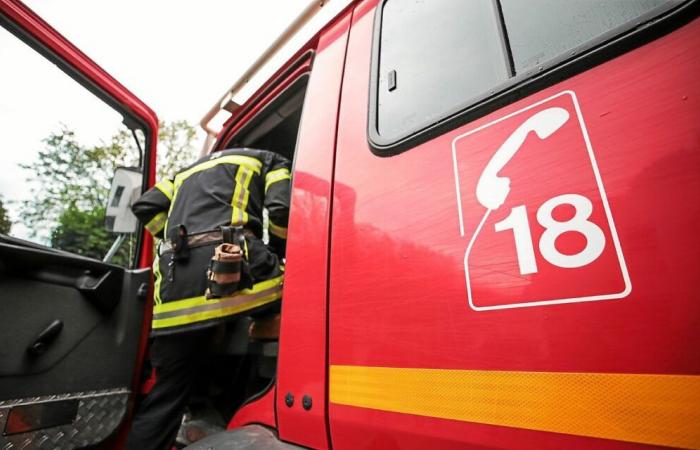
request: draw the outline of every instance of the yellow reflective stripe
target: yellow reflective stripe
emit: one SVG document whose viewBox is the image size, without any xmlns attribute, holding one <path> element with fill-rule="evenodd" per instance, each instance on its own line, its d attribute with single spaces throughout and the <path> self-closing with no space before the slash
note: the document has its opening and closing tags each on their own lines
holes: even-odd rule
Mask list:
<svg viewBox="0 0 700 450">
<path fill-rule="evenodd" d="M 274 170 L 268 173 L 265 178 L 265 193 L 267 192 L 271 184 L 283 180 L 288 179 L 292 179 L 288 168 L 282 168 L 280 169 Z"/>
<path fill-rule="evenodd" d="M 157 305 L 161 303 L 161 294 L 160 294 L 162 278 L 163 278 L 162 274 L 160 271 L 159 261 L 160 257 L 156 255 L 153 264 L 153 268 L 155 280 L 154 285 L 154 305 Z"/>
<path fill-rule="evenodd" d="M 146 225 L 145 223 L 145 228 L 153 235 L 155 235 L 161 231 L 162 231 L 164 227 L 167 220 L 167 216 L 165 212 L 160 212 L 153 217 Z"/>
<path fill-rule="evenodd" d="M 329 401 L 336 404 L 430 417 L 641 443 L 684 448 L 700 448 L 700 375 L 665 375 L 594 373 L 526 372 L 398 368 L 331 365 Z"/>
<path fill-rule="evenodd" d="M 268 224 L 268 231 L 272 234 L 280 238 L 285 239 L 287 238 L 287 228 L 279 226 L 278 226 L 271 221 L 269 221 Z"/>
<path fill-rule="evenodd" d="M 255 158 L 241 155 L 230 155 L 212 159 L 206 161 L 176 175 L 175 180 L 175 191 L 177 191 L 182 183 L 189 177 L 195 173 L 212 168 L 218 165 L 225 164 L 229 164 L 243 166 L 247 167 L 258 174 L 260 174 L 262 166 L 262 162 Z"/>
<path fill-rule="evenodd" d="M 281 298 L 281 291 L 276 291 L 268 295 L 249 302 L 244 302 L 225 307 L 188 314 L 180 315 L 163 319 L 158 319 L 154 318 L 152 322 L 152 328 L 155 329 L 171 327 L 189 324 L 217 318 L 225 317 L 255 308 L 277 300 Z"/>
<path fill-rule="evenodd" d="M 282 276 L 256 284 L 252 289 L 243 290 L 232 296 L 215 299 L 207 299 L 203 296 L 174 302 L 162 303 L 154 305 L 154 312 L 152 324 L 152 329 L 164 328 L 188 324 L 216 318 L 224 317 L 254 308 L 280 299 L 282 294 Z M 174 303 L 176 308 L 171 308 Z"/>
<path fill-rule="evenodd" d="M 211 303 L 215 300 L 208 300 L 203 296 L 198 296 L 196 297 L 163 303 L 156 308 L 154 308 L 154 314 L 185 309 Z M 275 287 L 281 284 L 283 279 L 283 275 L 256 284 L 251 288 L 238 291 L 234 296 L 243 296 L 251 294 L 256 294 Z"/>
<path fill-rule="evenodd" d="M 253 157 L 240 155 L 229 155 L 208 160 L 176 175 L 174 185 L 174 194 L 170 206 L 169 213 L 171 212 L 179 189 L 183 182 L 189 177 L 195 173 L 214 167 L 221 164 L 228 164 L 244 166 L 256 173 L 260 175 L 262 167 L 262 162 Z"/>
<path fill-rule="evenodd" d="M 234 226 L 240 226 L 245 225 L 248 221 L 248 214 L 246 211 L 250 195 L 249 186 L 254 174 L 248 166 L 239 166 L 235 178 L 236 186 L 232 198 L 232 211 L 231 224 Z"/>
<path fill-rule="evenodd" d="M 163 180 L 155 185 L 154 187 L 158 189 L 160 191 L 171 201 L 174 193 L 174 183 L 169 180 Z"/>
</svg>

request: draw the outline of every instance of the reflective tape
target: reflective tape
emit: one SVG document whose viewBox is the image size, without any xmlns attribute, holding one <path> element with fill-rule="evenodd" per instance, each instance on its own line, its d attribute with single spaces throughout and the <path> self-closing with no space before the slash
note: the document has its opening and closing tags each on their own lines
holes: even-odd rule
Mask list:
<svg viewBox="0 0 700 450">
<path fill-rule="evenodd" d="M 287 238 L 287 228 L 275 225 L 272 221 L 268 221 L 268 230 L 271 234 L 280 238 L 285 239 Z"/>
<path fill-rule="evenodd" d="M 175 176 L 173 197 L 168 214 L 172 211 L 178 191 L 183 182 L 193 174 L 224 164 L 237 165 L 240 167 L 245 167 L 257 174 L 261 174 L 262 165 L 261 161 L 251 156 L 235 155 L 228 155 L 208 160 L 180 173 Z"/>
<path fill-rule="evenodd" d="M 163 276 L 160 270 L 159 260 L 161 260 L 157 255 L 154 259 L 153 266 L 154 275 L 155 279 L 154 284 L 154 304 L 156 305 L 162 303 L 160 289 L 161 291 L 161 285 Z"/>
<path fill-rule="evenodd" d="M 208 300 L 203 296 L 189 298 L 175 301 L 171 301 L 164 303 L 157 308 L 154 308 L 154 314 L 171 311 L 180 310 L 184 310 L 188 308 L 197 306 L 208 303 L 214 303 L 225 299 L 214 299 Z M 239 291 L 235 296 L 253 294 L 273 288 L 281 287 L 283 279 L 283 274 L 277 277 L 257 283 L 252 288 Z"/>
<path fill-rule="evenodd" d="M 241 290 L 234 295 L 217 299 L 207 299 L 203 296 L 169 302 L 154 304 L 152 328 L 156 329 L 184 325 L 232 315 L 258 307 L 277 300 L 281 298 L 283 275 L 272 279 L 258 283 L 250 289 Z"/>
<path fill-rule="evenodd" d="M 664 375 L 595 373 L 525 372 L 373 367 L 332 365 L 330 369 L 329 400 L 336 404 L 430 417 L 641 443 L 686 448 L 700 448 L 700 375 Z"/>
<path fill-rule="evenodd" d="M 153 217 L 146 225 L 145 223 L 145 228 L 154 236 L 160 232 L 164 229 L 167 218 L 167 214 L 164 212 L 160 212 Z"/>
<path fill-rule="evenodd" d="M 155 185 L 154 187 L 158 189 L 160 191 L 171 201 L 174 193 L 174 185 L 172 181 L 168 180 L 163 180 Z"/>
<path fill-rule="evenodd" d="M 188 178 L 195 173 L 215 167 L 222 164 L 226 164 L 244 166 L 258 174 L 260 174 L 262 167 L 262 162 L 253 157 L 240 155 L 230 155 L 214 159 L 209 160 L 199 164 L 187 170 L 177 174 L 175 178 L 175 191 Z"/>
<path fill-rule="evenodd" d="M 270 172 L 266 174 L 265 181 L 265 193 L 267 192 L 270 186 L 274 183 L 287 179 L 291 179 L 290 171 L 286 168 L 280 168 L 282 169 L 277 169 Z"/>
<path fill-rule="evenodd" d="M 231 222 L 232 226 L 244 226 L 248 221 L 248 214 L 246 211 L 250 194 L 249 186 L 254 174 L 252 170 L 246 166 L 239 166 L 235 178 L 236 186 L 232 198 L 232 215 Z"/>
</svg>

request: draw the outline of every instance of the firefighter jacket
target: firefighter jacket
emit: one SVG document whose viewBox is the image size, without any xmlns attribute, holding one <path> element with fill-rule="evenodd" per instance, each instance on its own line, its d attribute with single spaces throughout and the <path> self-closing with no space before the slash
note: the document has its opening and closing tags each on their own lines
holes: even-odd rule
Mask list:
<svg viewBox="0 0 700 450">
<path fill-rule="evenodd" d="M 174 179 L 161 181 L 141 196 L 132 207 L 134 214 L 144 223 L 147 230 L 162 241 L 154 265 L 155 282 L 152 330 L 154 335 L 169 334 L 216 325 L 227 318 L 245 311 L 251 311 L 273 303 L 281 298 L 283 271 L 280 261 L 284 258 L 290 197 L 290 161 L 280 155 L 269 151 L 252 149 L 227 149 L 204 157 L 175 175 Z M 221 241 L 206 241 L 201 245 L 196 244 L 198 237 L 208 238 L 225 226 L 243 226 L 246 231 L 245 247 L 252 287 L 238 291 L 233 296 L 206 299 L 207 269 L 215 248 Z M 186 258 L 176 255 L 171 244 L 184 229 L 190 243 Z M 267 210 L 269 245 L 263 243 L 263 209 Z"/>
</svg>

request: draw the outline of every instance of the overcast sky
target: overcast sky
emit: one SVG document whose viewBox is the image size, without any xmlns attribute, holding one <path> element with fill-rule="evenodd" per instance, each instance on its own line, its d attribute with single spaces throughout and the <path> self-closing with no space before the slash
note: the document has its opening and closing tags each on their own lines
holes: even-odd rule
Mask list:
<svg viewBox="0 0 700 450">
<path fill-rule="evenodd" d="M 310 0 L 200 0 L 196 1 L 134 0 L 106 1 L 82 0 L 26 0 L 29 6 L 111 74 L 155 110 L 162 120 L 184 119 L 196 123 L 235 80 L 300 12 Z"/>
<path fill-rule="evenodd" d="M 195 125 L 219 98 L 304 8 L 311 0 L 200 0 L 196 1 L 136 0 L 24 0 L 31 8 L 153 109 L 161 120 L 170 121 L 184 119 Z M 4 29 L 0 28 L 0 151 L 5 169 L 0 177 L 0 196 L 15 202 L 30 195 L 30 184 L 26 182 L 28 174 L 18 168 L 16 164 L 31 162 L 43 145 L 41 140 L 64 124 L 76 131 L 82 143 L 87 145 L 107 139 L 122 126 L 120 117 Z M 330 16 L 334 15 L 348 1 L 332 0 L 316 20 L 276 60 L 285 60 Z M 27 237 L 21 226 L 14 229 L 12 234 Z M 256 86 L 255 82 L 242 94 L 249 95 Z M 273 62 L 265 73 L 270 73 L 279 65 Z M 198 131 L 199 148 L 205 133 Z M 257 81 L 265 80 L 264 74 Z"/>
</svg>

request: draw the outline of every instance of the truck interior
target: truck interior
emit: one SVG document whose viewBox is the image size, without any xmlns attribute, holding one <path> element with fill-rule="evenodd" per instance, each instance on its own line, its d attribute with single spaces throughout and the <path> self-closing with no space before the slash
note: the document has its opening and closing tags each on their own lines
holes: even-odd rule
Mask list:
<svg viewBox="0 0 700 450">
<path fill-rule="evenodd" d="M 279 304 L 270 308 L 239 317 L 220 330 L 211 351 L 213 357 L 209 359 L 188 405 L 188 411 L 178 437 L 178 444 L 187 444 L 214 432 L 223 430 L 240 407 L 260 397 L 274 388 L 277 363 L 279 327 Z M 214 149 L 244 147 L 271 150 L 284 156 L 293 161 L 306 89 L 308 83 L 311 53 L 302 54 L 305 70 L 288 70 L 267 85 L 245 105 L 241 106 L 225 125 Z"/>
<path fill-rule="evenodd" d="M 308 75 L 303 75 L 294 81 L 236 134 L 224 147 L 247 147 L 271 150 L 293 160 L 294 153 L 301 115 L 304 97 L 308 80 Z"/>
</svg>

